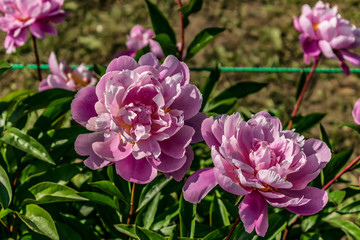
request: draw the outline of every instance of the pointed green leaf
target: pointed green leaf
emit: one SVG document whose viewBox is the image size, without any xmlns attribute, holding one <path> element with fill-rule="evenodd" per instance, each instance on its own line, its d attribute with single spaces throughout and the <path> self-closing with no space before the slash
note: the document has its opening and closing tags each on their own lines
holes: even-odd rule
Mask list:
<svg viewBox="0 0 360 240">
<path fill-rule="evenodd" d="M 192 42 L 190 44 L 187 50 L 187 52 L 185 60 L 191 59 L 194 56 L 203 48 L 216 38 L 219 34 L 225 30 L 225 28 L 206 28 L 196 35 Z"/>
<path fill-rule="evenodd" d="M 136 212 L 138 212 L 154 198 L 172 179 L 168 179 L 163 176 L 158 176 L 158 177 L 154 179 L 151 183 L 147 184 L 146 186 L 141 193 L 139 200 L 138 209 L 137 207 Z"/>
<path fill-rule="evenodd" d="M 226 99 L 235 98 L 240 99 L 238 98 L 243 98 L 251 94 L 255 93 L 259 91 L 263 88 L 267 86 L 267 83 L 249 82 L 240 82 L 235 84 L 223 91 L 214 98 L 211 102 L 213 104 Z"/>
<path fill-rule="evenodd" d="M 324 181 L 325 183 L 329 182 L 332 178 L 334 178 L 337 173 L 340 172 L 343 167 L 344 167 L 351 156 L 352 154 L 352 150 L 346 150 L 332 157 L 330 161 L 323 170 L 324 174 Z"/>
<path fill-rule="evenodd" d="M 190 0 L 190 2 L 186 5 L 182 7 L 179 11 L 180 11 L 183 13 L 184 21 L 184 28 L 188 27 L 189 21 L 188 17 L 193 13 L 199 12 L 201 10 L 203 2 L 203 0 Z"/>
<path fill-rule="evenodd" d="M 176 45 L 176 37 L 174 31 L 171 27 L 167 19 L 157 6 L 148 0 L 145 0 L 146 3 L 149 11 L 150 17 L 154 31 L 156 35 L 163 33 L 167 34 L 170 38 L 171 42 Z"/>
<path fill-rule="evenodd" d="M 172 55 L 177 55 L 178 49 L 178 47 L 173 43 L 168 35 L 164 33 L 159 33 L 161 34 L 157 34 L 153 39 L 159 43 L 163 52 L 165 56 Z"/>
<path fill-rule="evenodd" d="M 321 136 L 321 140 L 325 142 L 331 151 L 332 151 L 332 147 L 328 136 L 325 130 L 325 129 L 322 124 L 320 124 Z"/>
<path fill-rule="evenodd" d="M 12 210 L 8 208 L 6 209 L 5 210 L 4 208 L 0 210 L 0 219 L 4 218 L 4 217 L 13 212 Z"/>
<path fill-rule="evenodd" d="M 231 111 L 236 106 L 237 102 L 238 99 L 234 97 L 235 98 L 231 98 L 223 100 L 222 100 L 214 104 L 207 105 L 203 111 L 207 113 L 212 113 L 225 114 Z"/>
<path fill-rule="evenodd" d="M 9 205 L 12 199 L 12 190 L 10 182 L 7 174 L 5 170 L 0 166 L 0 204 L 1 204 L 3 208 L 7 208 Z"/>
<path fill-rule="evenodd" d="M 349 204 L 338 210 L 338 212 L 345 214 L 355 213 L 359 213 L 360 211 L 360 201 L 357 201 L 353 202 Z"/>
<path fill-rule="evenodd" d="M 328 195 L 329 201 L 333 202 L 337 205 L 338 205 L 344 200 L 346 193 L 346 191 L 335 190 L 335 191 L 330 192 Z"/>
<path fill-rule="evenodd" d="M 129 203 L 124 196 L 118 189 L 115 185 L 115 184 L 111 182 L 106 180 L 102 180 L 102 181 L 88 183 L 91 185 L 97 188 L 102 190 L 106 193 L 112 196 L 115 196 L 122 200 L 125 203 L 129 205 Z"/>
<path fill-rule="evenodd" d="M 54 240 L 59 240 L 59 236 L 53 220 L 49 213 L 42 208 L 34 204 L 30 204 L 26 206 L 26 210 L 25 214 L 17 213 L 17 214 L 22 221 L 33 231 L 46 236 Z"/>
<path fill-rule="evenodd" d="M 99 76 L 103 76 L 106 72 L 106 67 L 102 66 L 98 64 L 94 64 L 94 69 L 95 73 L 99 75 Z"/>
<path fill-rule="evenodd" d="M 1 139 L 4 142 L 34 157 L 51 164 L 55 165 L 54 161 L 52 159 L 44 147 L 36 140 L 33 137 L 26 135 L 16 128 L 8 128 Z"/>
<path fill-rule="evenodd" d="M 132 238 L 139 239 L 139 238 L 136 233 L 136 226 L 134 225 L 121 224 L 117 224 L 113 226 L 115 227 L 115 229 L 124 234 Z"/>
<path fill-rule="evenodd" d="M 100 193 L 94 192 L 82 192 L 78 194 L 83 197 L 88 199 L 93 202 L 96 203 L 109 206 L 117 210 L 117 207 L 115 203 L 112 198 L 106 195 Z"/>
<path fill-rule="evenodd" d="M 327 114 L 323 113 L 313 113 L 298 119 L 300 117 L 295 117 L 293 127 L 297 131 L 295 132 L 302 133 L 310 129 L 320 122 L 325 116 Z"/>
<path fill-rule="evenodd" d="M 8 63 L 5 61 L 0 61 L 0 75 L 6 71 L 12 68 L 12 66 Z"/>
<path fill-rule="evenodd" d="M 230 225 L 224 226 L 213 231 L 206 235 L 203 239 L 204 240 L 213 240 L 222 239 L 227 236 L 232 226 L 232 224 Z"/>
<path fill-rule="evenodd" d="M 25 204 L 29 203 L 30 202 L 38 204 L 52 203 L 56 202 L 79 201 L 87 201 L 87 199 L 83 197 L 79 196 L 77 191 L 69 187 L 54 183 L 50 182 L 42 182 L 33 186 L 29 189 L 29 193 L 30 191 L 34 197 L 34 200 L 30 199 L 25 200 Z"/>
<path fill-rule="evenodd" d="M 142 240 L 166 240 L 166 238 L 157 233 L 147 229 L 137 226 L 136 229 L 137 236 Z"/>
<path fill-rule="evenodd" d="M 345 232 L 349 234 L 355 239 L 360 239 L 360 228 L 354 223 L 347 220 L 342 219 L 338 218 L 331 218 L 333 219 L 324 220 L 326 221 L 335 227 L 339 228 Z"/>
<path fill-rule="evenodd" d="M 161 195 L 162 194 L 158 193 L 149 204 L 144 207 L 139 213 L 136 217 L 135 223 L 136 225 L 144 227 L 145 229 L 149 229 L 153 223 L 158 207 Z"/>
</svg>

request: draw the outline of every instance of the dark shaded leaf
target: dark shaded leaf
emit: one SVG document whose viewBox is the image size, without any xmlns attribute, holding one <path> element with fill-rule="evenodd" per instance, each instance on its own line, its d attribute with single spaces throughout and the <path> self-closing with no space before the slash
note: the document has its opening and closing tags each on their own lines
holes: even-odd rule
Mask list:
<svg viewBox="0 0 360 240">
<path fill-rule="evenodd" d="M 145 0 L 146 3 L 149 11 L 150 17 L 154 31 L 156 35 L 164 33 L 168 35 L 171 41 L 175 46 L 176 44 L 176 37 L 174 31 L 171 27 L 167 19 L 157 6 L 148 0 Z"/>
<path fill-rule="evenodd" d="M 232 226 L 233 225 L 227 225 L 229 226 L 224 226 L 211 232 L 202 239 L 204 240 L 215 240 L 222 239 L 227 236 Z"/>
<path fill-rule="evenodd" d="M 56 165 L 44 147 L 36 140 L 32 137 L 24 134 L 18 129 L 16 128 L 8 128 L 1 139 L 4 142 L 34 157 L 51 164 L 52 164 Z"/>
<path fill-rule="evenodd" d="M 360 228 L 354 223 L 347 220 L 342 219 L 338 218 L 334 218 L 330 219 L 324 219 L 333 226 L 340 229 L 349 234 L 355 239 L 360 239 Z"/>
<path fill-rule="evenodd" d="M 12 190 L 10 182 L 7 174 L 5 170 L 0 166 L 0 204 L 1 204 L 3 208 L 7 208 L 9 205 L 12 199 Z"/>
<path fill-rule="evenodd" d="M 139 202 L 136 212 L 138 212 L 144 207 L 162 190 L 172 179 L 168 179 L 163 176 L 158 176 L 158 177 L 154 179 L 151 183 L 147 184 L 141 193 L 139 200 Z"/>
<path fill-rule="evenodd" d="M 330 161 L 323 170 L 324 174 L 324 181 L 325 183 L 329 182 L 332 178 L 334 178 L 337 173 L 344 167 L 351 156 L 352 154 L 352 150 L 346 150 L 332 157 Z"/>
<path fill-rule="evenodd" d="M 185 60 L 189 60 L 190 59 L 194 56 L 203 48 L 217 37 L 217 35 L 224 31 L 226 29 L 224 28 L 206 28 L 196 35 L 195 37 L 190 44 L 187 50 L 187 52 Z"/>
<path fill-rule="evenodd" d="M 226 99 L 235 98 L 240 99 L 238 98 L 243 98 L 249 95 L 259 91 L 263 88 L 267 86 L 267 83 L 247 82 L 239 82 L 230 87 L 223 91 L 214 98 L 211 102 L 213 104 Z"/>
<path fill-rule="evenodd" d="M 203 111 L 207 113 L 214 113 L 223 114 L 227 113 L 234 108 L 237 103 L 238 98 L 231 98 L 223 100 L 222 100 L 218 102 L 215 104 L 206 106 L 206 107 Z"/>
<path fill-rule="evenodd" d="M 202 87 L 201 90 L 203 100 L 202 105 L 200 110 L 201 112 L 204 108 L 206 104 L 207 104 L 211 94 L 213 91 L 220 77 L 221 71 L 221 65 L 219 62 L 213 70 L 212 69 L 209 76 Z"/>
<path fill-rule="evenodd" d="M 338 212 L 345 214 L 356 213 L 360 212 L 360 201 L 357 201 L 353 202 L 338 210 Z"/>
<path fill-rule="evenodd" d="M 188 27 L 189 21 L 188 17 L 193 13 L 199 12 L 201 10 L 203 2 L 203 0 L 190 0 L 189 4 L 186 5 L 182 7 L 179 11 L 181 11 L 183 13 L 184 17 L 184 28 Z"/>
<path fill-rule="evenodd" d="M 134 225 L 121 224 L 117 224 L 113 226 L 115 227 L 115 229 L 124 234 L 132 238 L 139 239 L 139 238 L 136 233 L 136 226 Z"/>
<path fill-rule="evenodd" d="M 134 58 L 137 62 L 140 58 L 140 57 L 147 53 L 151 52 L 150 47 L 149 45 L 145 46 L 144 48 L 140 49 L 137 51 L 135 56 Z"/>
<path fill-rule="evenodd" d="M 98 64 L 94 64 L 94 67 L 93 65 L 95 73 L 99 75 L 99 76 L 103 76 L 106 72 L 106 67 L 102 66 Z"/>
<path fill-rule="evenodd" d="M 118 189 L 115 185 L 115 184 L 111 182 L 106 180 L 102 180 L 102 181 L 95 182 L 91 182 L 90 185 L 91 185 L 102 190 L 106 193 L 112 196 L 115 196 L 122 200 L 125 203 L 129 205 L 130 204 L 126 199 L 124 196 Z"/>
<path fill-rule="evenodd" d="M 147 229 L 143 228 L 137 226 L 136 229 L 137 236 L 142 240 L 166 240 L 166 238 L 157 233 Z"/>
<path fill-rule="evenodd" d="M 136 217 L 135 223 L 136 225 L 144 227 L 145 229 L 149 229 L 153 223 L 158 208 L 161 195 L 162 194 L 158 193 L 149 204 L 144 207 L 139 213 Z"/>
<path fill-rule="evenodd" d="M 80 192 L 79 195 L 90 200 L 92 202 L 100 204 L 109 206 L 116 210 L 117 210 L 117 207 L 115 203 L 112 198 L 106 195 L 100 193 L 94 192 Z"/>
<path fill-rule="evenodd" d="M 296 92 L 296 96 L 295 94 L 296 99 L 298 99 L 305 83 L 306 79 L 306 75 L 305 71 L 302 70 L 300 74 L 300 75 L 297 85 Z"/>
<path fill-rule="evenodd" d="M 313 113 L 303 117 L 296 117 L 292 120 L 294 121 L 293 128 L 295 128 L 296 132 L 301 133 L 302 133 L 310 129 L 320 122 L 325 116 L 327 114 L 323 113 Z"/>
<path fill-rule="evenodd" d="M 320 124 L 321 136 L 321 140 L 325 142 L 331 151 L 332 151 L 332 147 L 328 136 L 325 130 L 325 129 L 322 124 Z"/>
<path fill-rule="evenodd" d="M 188 203 L 184 198 L 182 194 L 180 199 L 179 206 L 179 210 L 180 230 L 180 237 L 190 237 L 190 238 L 194 237 L 195 229 L 195 224 L 196 204 Z"/>
<path fill-rule="evenodd" d="M 159 43 L 163 52 L 165 56 L 172 55 L 176 55 L 178 51 L 178 47 L 172 41 L 168 35 L 164 33 L 159 33 L 161 34 L 157 34 L 153 39 Z"/>
</svg>

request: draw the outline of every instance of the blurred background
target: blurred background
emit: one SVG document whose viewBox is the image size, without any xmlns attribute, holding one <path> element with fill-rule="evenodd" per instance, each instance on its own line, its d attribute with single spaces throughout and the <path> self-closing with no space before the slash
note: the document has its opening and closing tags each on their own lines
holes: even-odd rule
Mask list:
<svg viewBox="0 0 360 240">
<path fill-rule="evenodd" d="M 190 23 L 185 33 L 185 47 L 189 44 L 198 32 L 207 27 L 223 27 L 227 29 L 213 42 L 187 63 L 189 67 L 214 67 L 218 61 L 225 67 L 309 67 L 303 61 L 303 56 L 298 37 L 299 33 L 293 28 L 293 16 L 300 16 L 301 6 L 306 3 L 313 7 L 317 1 L 283 0 L 260 1 L 256 0 L 241 1 L 237 0 L 213 0 L 204 2 L 202 11 L 190 16 Z M 51 51 L 56 53 L 58 60 L 62 59 L 71 64 L 77 65 L 83 62 L 89 65 L 96 64 L 107 65 L 115 54 L 126 49 L 125 43 L 130 30 L 136 23 L 148 28 L 152 28 L 144 0 L 66 0 L 63 9 L 70 14 L 64 23 L 57 25 L 58 36 L 47 36 L 46 40 L 38 40 L 41 63 L 46 65 Z M 315 112 L 328 112 L 322 122 L 337 152 L 354 147 L 354 156 L 360 154 L 360 135 L 346 127 L 339 127 L 343 122 L 353 123 L 351 112 L 356 99 L 360 97 L 360 74 L 353 74 L 347 78 L 343 73 L 333 74 L 315 74 L 299 112 L 303 115 Z M 257 93 L 239 101 L 236 111 L 255 112 L 276 109 L 283 123 L 287 122 L 295 102 L 296 86 L 300 73 L 239 73 L 223 72 L 216 92 L 236 82 L 245 81 L 267 82 L 268 86 Z M 2 97 L 14 90 L 26 88 L 37 89 L 38 84 L 36 70 L 25 69 L 23 70 L 10 70 L 1 76 L 0 87 L 0 96 Z M 26 45 L 18 48 L 16 53 L 6 56 L 4 47 L 0 48 L 1 59 L 13 64 L 31 64 L 36 62 L 30 40 Z M 356 0 L 331 1 L 331 5 L 338 5 L 341 15 L 355 25 L 360 26 L 360 1 Z M 179 20 L 176 0 L 152 0 L 167 16 L 179 39 Z M 192 83 L 201 86 L 209 74 L 208 72 L 194 72 L 190 73 Z M 339 67 L 337 61 L 323 59 L 319 67 Z M 307 137 L 319 137 L 319 126 L 304 134 Z M 6 33 L 0 32 L 1 45 Z M 44 71 L 43 76 L 50 72 Z M 184 4 L 189 1 L 183 0 Z"/>
</svg>

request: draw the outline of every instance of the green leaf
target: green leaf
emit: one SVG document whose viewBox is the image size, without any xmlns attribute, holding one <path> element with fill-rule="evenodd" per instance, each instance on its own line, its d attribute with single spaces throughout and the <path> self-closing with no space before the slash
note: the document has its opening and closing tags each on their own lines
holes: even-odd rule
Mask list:
<svg viewBox="0 0 360 240">
<path fill-rule="evenodd" d="M 151 3 L 149 0 L 145 0 L 146 3 L 149 11 L 150 17 L 154 31 L 156 35 L 164 33 L 168 35 L 171 41 L 175 46 L 176 44 L 176 37 L 174 31 L 171 27 L 167 19 L 164 15 L 155 4 Z"/>
<path fill-rule="evenodd" d="M 354 223 L 347 220 L 342 219 L 338 218 L 331 218 L 333 219 L 324 220 L 326 221 L 335 227 L 342 229 L 345 232 L 349 234 L 355 239 L 360 239 L 360 228 Z"/>
<path fill-rule="evenodd" d="M 328 136 L 325 130 L 325 129 L 322 124 L 320 124 L 321 136 L 321 140 L 325 142 L 331 151 L 332 151 L 332 147 Z"/>
<path fill-rule="evenodd" d="M 323 170 L 324 174 L 324 181 L 325 183 L 329 182 L 332 178 L 334 178 L 337 173 L 344 167 L 351 156 L 352 154 L 352 150 L 346 150 L 332 157 L 330 161 Z"/>
<path fill-rule="evenodd" d="M 222 239 L 227 236 L 232 226 L 232 223 L 231 225 L 225 226 L 222 227 L 211 232 L 204 237 L 203 240 L 215 240 Z"/>
<path fill-rule="evenodd" d="M 166 238 L 157 233 L 147 229 L 137 226 L 136 229 L 137 236 L 142 240 L 166 240 Z"/>
<path fill-rule="evenodd" d="M 51 164 L 55 165 L 54 161 L 52 159 L 44 147 L 36 140 L 30 136 L 23 134 L 19 129 L 15 128 L 8 128 L 1 139 L 4 142 L 34 157 Z"/>
<path fill-rule="evenodd" d="M 206 28 L 196 35 L 192 42 L 190 44 L 187 50 L 187 52 L 185 60 L 189 60 L 190 59 L 194 56 L 203 48 L 217 37 L 217 35 L 224 31 L 226 29 L 224 28 Z"/>
<path fill-rule="evenodd" d="M 78 194 L 83 197 L 88 199 L 93 202 L 96 203 L 109 206 L 117 210 L 117 207 L 113 199 L 106 195 L 100 193 L 94 192 L 82 192 Z"/>
<path fill-rule="evenodd" d="M 41 204 L 58 202 L 77 201 L 87 201 L 87 199 L 80 196 L 79 196 L 77 191 L 69 187 L 54 183 L 50 182 L 42 182 L 40 183 L 35 185 L 30 188 L 29 190 L 32 194 L 35 199 L 34 200 L 30 199 L 27 199 L 23 202 L 26 204 L 30 202 L 32 203 Z"/>
<path fill-rule="evenodd" d="M 295 128 L 297 133 L 302 133 L 310 129 L 320 122 L 325 116 L 327 114 L 323 113 L 313 113 L 306 116 L 302 117 L 301 116 L 299 120 L 298 118 L 300 117 L 294 117 L 296 118 L 292 121 L 294 121 L 293 128 Z"/>
<path fill-rule="evenodd" d="M 210 226 L 214 227 L 218 227 L 225 226 L 230 224 L 229 215 L 229 214 L 222 200 L 216 196 L 216 193 L 214 193 L 214 197 L 212 202 L 210 206 Z"/>
<path fill-rule="evenodd" d="M 345 197 L 346 193 L 346 191 L 335 190 L 337 191 L 333 191 L 328 194 L 329 201 L 331 201 L 335 203 L 337 205 L 338 205 L 342 202 Z"/>
<path fill-rule="evenodd" d="M 191 238 L 194 237 L 195 229 L 195 224 L 196 204 L 188 203 L 184 198 L 182 194 L 180 199 L 179 206 L 179 210 L 180 230 L 180 237 L 187 237 L 187 236 Z"/>
<path fill-rule="evenodd" d="M 4 217 L 13 212 L 13 210 L 9 209 L 10 208 L 4 209 L 4 208 L 0 210 L 0 219 L 4 218 Z"/>
<path fill-rule="evenodd" d="M 5 61 L 0 61 L 0 75 L 6 71 L 12 68 L 12 66 L 8 63 Z"/>
<path fill-rule="evenodd" d="M 272 213 L 274 214 L 270 214 L 268 219 L 269 225 L 269 227 L 264 238 L 270 240 L 275 238 L 277 234 L 284 230 L 287 224 L 287 220 L 286 216 L 283 215 L 285 214 L 277 213 Z"/>
<path fill-rule="evenodd" d="M 237 98 L 237 99 L 242 98 L 259 91 L 263 88 L 267 86 L 267 83 L 247 82 L 239 82 L 226 89 L 216 96 L 211 102 L 213 104 L 226 99 Z"/>
<path fill-rule="evenodd" d="M 178 47 L 174 44 L 169 36 L 170 35 L 168 35 L 164 33 L 159 33 L 161 34 L 157 34 L 153 40 L 157 41 L 160 45 L 163 52 L 165 56 L 172 55 L 176 55 L 178 51 Z"/>
<path fill-rule="evenodd" d="M 53 101 L 60 98 L 70 97 L 74 97 L 74 96 L 76 92 L 70 91 L 63 89 L 53 88 L 55 89 L 51 89 L 37 93 L 22 100 L 21 100 L 12 114 L 9 119 L 10 122 L 14 123 L 21 119 L 21 118 L 29 113 L 29 112 L 44 108 L 46 107 Z"/>
<path fill-rule="evenodd" d="M 88 183 L 91 185 L 97 188 L 102 190 L 106 193 L 112 196 L 115 196 L 122 200 L 125 203 L 129 205 L 131 204 L 126 200 L 126 199 L 124 196 L 118 189 L 115 185 L 115 184 L 111 182 L 106 180 L 102 180 L 102 181 Z"/>
<path fill-rule="evenodd" d="M 154 179 L 151 183 L 147 184 L 146 186 L 141 193 L 139 200 L 139 204 L 137 210 L 136 208 L 136 212 L 138 212 L 144 207 L 162 190 L 172 179 L 168 179 L 163 176 L 158 176 L 158 177 Z"/>
<path fill-rule="evenodd" d="M 317 222 L 319 218 L 319 217 L 318 213 L 317 215 L 307 216 L 302 220 L 301 225 L 302 231 L 306 232 L 310 230 L 313 226 L 314 227 Z"/>
<path fill-rule="evenodd" d="M 305 71 L 302 70 L 300 74 L 300 76 L 297 84 L 296 95 L 295 94 L 296 99 L 298 99 L 305 83 L 306 79 L 306 75 Z"/>
<path fill-rule="evenodd" d="M 136 233 L 136 226 L 134 225 L 121 224 L 118 224 L 114 225 L 115 229 L 124 234 L 132 238 L 138 239 L 139 240 L 139 238 Z"/>
<path fill-rule="evenodd" d="M 151 228 L 156 231 L 157 231 L 169 225 L 173 218 L 178 217 L 179 213 L 179 209 L 178 204 L 175 204 L 175 205 L 167 209 L 163 212 L 159 214 L 155 217 L 154 223 Z"/>
<path fill-rule="evenodd" d="M 200 111 L 201 112 L 204 108 L 206 104 L 207 104 L 211 94 L 213 91 L 220 77 L 221 71 L 221 65 L 219 62 L 213 70 L 212 69 L 209 76 L 202 87 L 201 90 L 202 95 L 203 99 L 202 105 Z"/>
<path fill-rule="evenodd" d="M 26 210 L 25 215 L 20 213 L 16 213 L 22 221 L 33 231 L 46 236 L 54 240 L 59 240 L 59 236 L 53 220 L 49 213 L 42 208 L 34 204 L 30 204 L 26 206 Z"/>
<path fill-rule="evenodd" d="M 201 10 L 203 2 L 203 0 L 190 0 L 189 4 L 188 4 L 184 6 L 180 9 L 178 10 L 182 12 L 184 16 L 183 15 L 184 21 L 184 28 L 188 27 L 189 21 L 188 17 L 193 13 L 199 12 Z"/>
<path fill-rule="evenodd" d="M 145 46 L 144 48 L 140 49 L 137 51 L 135 56 L 134 58 L 137 62 L 140 58 L 140 57 L 147 53 L 151 52 L 150 47 L 149 45 Z"/>
<path fill-rule="evenodd" d="M 99 75 L 99 76 L 103 76 L 106 72 L 106 67 L 102 66 L 98 64 L 94 64 L 94 67 L 93 65 L 95 73 Z"/>
<path fill-rule="evenodd" d="M 144 207 L 139 213 L 136 217 L 135 224 L 139 226 L 143 226 L 145 229 L 149 229 L 154 221 L 155 216 L 157 211 L 161 195 L 162 194 L 158 193 L 149 204 Z"/>
<path fill-rule="evenodd" d="M 80 234 L 71 227 L 63 223 L 59 222 L 55 222 L 56 226 L 56 227 L 58 230 L 59 236 L 60 234 L 60 239 L 69 240 L 83 240 L 83 239 Z"/>
<path fill-rule="evenodd" d="M 339 213 L 345 214 L 356 213 L 360 212 L 360 201 L 357 201 L 353 202 L 338 210 Z"/>
<path fill-rule="evenodd" d="M 234 97 L 235 98 L 231 98 L 223 100 L 220 101 L 215 104 L 211 104 L 206 106 L 206 107 L 203 111 L 207 113 L 215 113 L 222 114 L 227 113 L 233 109 L 237 103 L 237 101 L 238 99 Z"/>
<path fill-rule="evenodd" d="M 360 132 L 360 125 L 356 124 L 344 123 L 346 124 L 341 124 L 340 127 L 345 126 L 350 128 L 358 132 L 359 134 Z"/>
<path fill-rule="evenodd" d="M 10 182 L 7 174 L 5 170 L 0 166 L 0 202 L 3 208 L 7 208 L 9 205 L 12 199 L 12 190 Z"/>
</svg>

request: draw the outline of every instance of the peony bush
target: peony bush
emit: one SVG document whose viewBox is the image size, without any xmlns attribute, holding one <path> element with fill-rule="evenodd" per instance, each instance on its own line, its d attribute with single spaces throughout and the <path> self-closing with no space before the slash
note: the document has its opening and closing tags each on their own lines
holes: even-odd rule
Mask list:
<svg viewBox="0 0 360 240">
<path fill-rule="evenodd" d="M 360 99 L 343 111 L 356 123 L 345 123 L 346 116 L 338 116 L 341 125 L 333 127 L 347 134 L 346 140 L 326 130 L 331 127 L 321 123 L 326 114 L 315 112 L 305 115 L 304 102 L 309 101 L 313 81 L 325 81 L 326 74 L 318 75 L 320 61 L 324 57 L 339 61 L 340 68 L 332 71 L 344 72 L 347 77 L 352 72 L 347 64 L 360 65 L 356 49 L 359 45 L 359 29 L 341 16 L 337 6 L 319 1 L 312 6 L 304 4 L 300 12 L 287 14 L 290 23 L 293 14 L 293 22 L 300 44 L 291 47 L 302 51 L 306 64 L 312 63 L 311 69 L 303 68 L 295 91 L 288 91 L 284 102 L 293 103 L 292 112 L 286 108 L 264 109 L 260 111 L 243 99 L 250 95 L 258 97 L 260 89 L 269 90 L 262 77 L 257 81 L 221 78 L 221 74 L 228 67 L 200 68 L 209 77 L 205 79 L 193 74 L 197 62 L 203 55 L 195 56 L 205 47 L 220 51 L 216 44 L 207 46 L 226 29 L 215 27 L 205 28 L 193 36 L 187 27 L 197 23 L 195 16 L 207 2 L 199 0 L 177 1 L 170 5 L 172 14 L 164 13 L 161 6 L 149 0 L 144 0 L 152 27 L 127 26 L 127 31 L 131 29 L 126 42 L 113 44 L 106 56 L 116 56 L 107 65 L 96 61 L 92 67 L 83 63 L 69 65 L 75 61 L 64 52 L 62 42 L 57 47 L 52 41 L 38 49 L 37 44 L 49 34 L 56 38 L 66 34 L 64 30 L 57 31 L 53 24 L 63 24 L 65 30 L 71 18 L 80 25 L 72 11 L 88 11 L 77 7 L 77 3 L 57 0 L 0 0 L 0 28 L 6 35 L 4 42 L 5 51 L 23 62 L 22 53 L 28 51 L 26 42 L 30 32 L 35 57 L 38 80 L 30 79 L 37 91 L 26 89 L 17 90 L 0 99 L 0 239 L 159 239 L 204 240 L 235 239 L 360 239 L 358 170 L 360 158 L 356 142 L 360 132 Z M 87 62 L 94 46 L 82 34 L 76 41 L 90 44 L 76 52 Z M 0 75 L 18 65 L 1 61 Z M 107 37 L 110 26 L 96 25 L 96 31 Z M 45 52 L 51 52 L 46 66 L 40 63 Z M 125 12 L 130 10 L 128 3 L 115 3 Z M 174 29 L 168 15 L 179 23 Z M 68 59 L 58 61 L 55 53 Z M 327 112 L 325 101 L 317 100 Z M 277 102 L 273 98 L 260 100 Z M 340 93 L 331 91 L 331 97 Z M 260 70 L 252 67 L 249 71 Z M 245 38 L 241 43 L 248 44 Z"/>
</svg>

